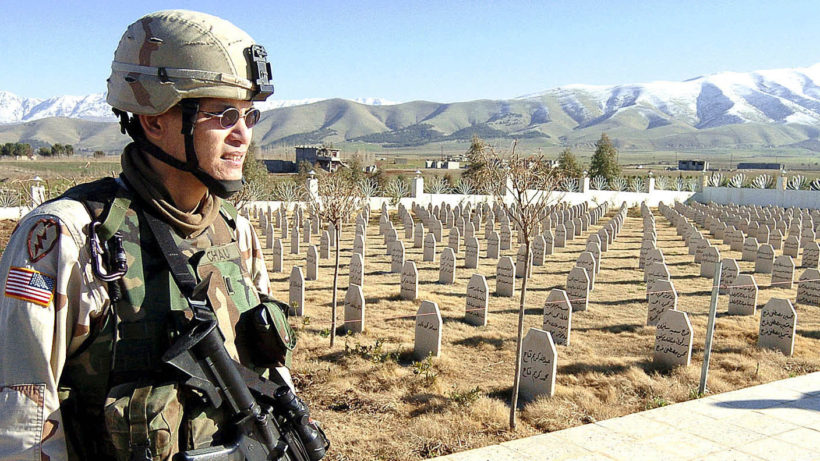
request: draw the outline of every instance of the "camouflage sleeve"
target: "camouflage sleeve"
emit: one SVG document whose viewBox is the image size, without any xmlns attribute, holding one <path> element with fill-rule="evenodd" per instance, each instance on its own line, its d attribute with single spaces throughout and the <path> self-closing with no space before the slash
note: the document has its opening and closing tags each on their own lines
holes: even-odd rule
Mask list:
<svg viewBox="0 0 820 461">
<path fill-rule="evenodd" d="M 67 458 L 64 432 L 59 408 L 58 383 L 67 355 L 87 338 L 91 318 L 99 315 L 108 296 L 91 275 L 82 227 L 88 220 L 88 214 L 78 202 L 62 200 L 37 209 L 24 218 L 13 233 L 0 262 L 0 352 L 0 459 L 39 459 L 62 460 Z"/>
<path fill-rule="evenodd" d="M 254 229 L 249 220 L 240 215 L 237 218 L 237 230 L 239 246 L 251 277 L 252 283 L 260 294 L 272 296 L 270 281 L 260 242 Z"/>
</svg>

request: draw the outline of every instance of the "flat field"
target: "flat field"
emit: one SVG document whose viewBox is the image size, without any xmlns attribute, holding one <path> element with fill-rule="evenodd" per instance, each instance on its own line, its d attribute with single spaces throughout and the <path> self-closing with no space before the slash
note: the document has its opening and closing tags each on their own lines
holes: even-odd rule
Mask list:
<svg viewBox="0 0 820 461">
<path fill-rule="evenodd" d="M 373 213 L 367 232 L 364 287 L 366 332 L 337 338 L 335 348 L 329 348 L 333 259 L 320 259 L 319 280 L 306 282 L 305 318 L 290 317 L 300 337 L 293 368 L 297 385 L 315 417 L 322 422 L 333 443 L 329 460 L 418 460 L 579 425 L 699 397 L 697 392 L 702 362 L 712 281 L 699 276 L 699 268 L 667 220 L 655 210 L 658 246 L 663 252 L 679 297 L 678 309 L 687 312 L 695 333 L 691 366 L 660 372 L 652 363 L 655 327 L 645 327 L 647 311 L 642 273 L 637 266 L 643 224 L 633 208 L 620 235 L 604 256 L 587 311 L 573 314 L 570 346 L 558 346 L 556 396 L 520 404 L 517 430 L 508 431 L 509 404 L 513 379 L 518 297 L 506 298 L 490 294 L 488 326 L 476 327 L 464 323 L 466 285 L 474 272 L 485 275 L 491 293 L 495 293 L 495 260 L 486 259 L 486 242 L 481 239 L 482 259 L 478 269 L 464 269 L 464 250 L 459 251 L 455 285 L 438 284 L 439 262 L 422 262 L 422 252 L 405 239 L 406 258 L 416 262 L 420 278 L 417 301 L 398 300 L 400 274 L 389 274 L 390 263 L 382 237 L 378 235 L 378 211 Z M 794 305 L 799 317 L 793 357 L 756 347 L 760 314 L 744 317 L 727 315 L 728 296 L 720 296 L 708 385 L 713 394 L 820 370 L 820 306 Z M 526 300 L 525 333 L 529 327 L 541 328 L 543 304 L 551 288 L 564 288 L 568 274 L 590 234 L 607 222 L 613 213 L 546 259 L 546 265 L 533 268 Z M 437 302 L 443 318 L 442 357 L 420 362 L 413 361 L 414 316 L 422 299 Z M 285 240 L 284 271 L 271 274 L 275 296 L 287 301 L 288 276 L 293 265 L 305 266 L 305 243 L 299 255 L 288 255 L 289 240 Z M 343 306 L 354 228 L 344 227 L 340 257 L 338 322 L 343 325 Z M 757 274 L 759 308 L 772 297 L 795 299 L 796 289 L 769 288 L 770 275 Z M 736 257 L 742 273 L 753 273 L 753 263 L 739 261 L 740 254 L 712 238 L 724 257 Z M 405 234 L 393 211 L 393 220 L 400 238 Z M 512 249 L 501 254 L 515 257 L 515 239 Z"/>
</svg>

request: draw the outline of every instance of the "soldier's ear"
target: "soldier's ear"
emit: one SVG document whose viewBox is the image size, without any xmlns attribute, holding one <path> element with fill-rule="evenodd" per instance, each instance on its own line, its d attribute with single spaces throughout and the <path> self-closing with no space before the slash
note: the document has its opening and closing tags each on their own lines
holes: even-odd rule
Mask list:
<svg viewBox="0 0 820 461">
<path fill-rule="evenodd" d="M 162 114 L 156 115 L 138 115 L 139 120 L 146 137 L 149 141 L 155 144 L 162 140 L 167 138 L 171 133 L 180 133 L 180 123 L 178 111 L 170 110 Z"/>
</svg>

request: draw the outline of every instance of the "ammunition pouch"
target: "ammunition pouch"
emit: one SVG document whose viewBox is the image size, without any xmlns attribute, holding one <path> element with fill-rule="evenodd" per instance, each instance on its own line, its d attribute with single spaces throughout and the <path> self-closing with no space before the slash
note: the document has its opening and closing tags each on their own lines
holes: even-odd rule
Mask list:
<svg viewBox="0 0 820 461">
<path fill-rule="evenodd" d="M 296 344 L 296 338 L 294 332 L 289 324 L 287 315 L 288 305 L 272 299 L 263 297 L 263 301 L 250 311 L 250 333 L 258 346 L 253 349 L 252 361 L 256 366 L 264 368 L 272 368 L 278 366 L 291 367 L 292 351 Z"/>
<path fill-rule="evenodd" d="M 179 389 L 176 383 L 164 384 L 153 386 L 145 382 L 121 384 L 110 389 L 104 410 L 106 429 L 115 450 L 116 459 L 126 461 L 154 461 L 167 460 L 178 451 L 178 436 L 183 413 L 179 397 Z"/>
</svg>

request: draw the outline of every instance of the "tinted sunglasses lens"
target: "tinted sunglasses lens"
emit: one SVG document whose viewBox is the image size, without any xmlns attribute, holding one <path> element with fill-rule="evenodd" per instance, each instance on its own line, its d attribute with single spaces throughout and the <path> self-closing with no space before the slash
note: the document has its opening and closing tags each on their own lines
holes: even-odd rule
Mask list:
<svg viewBox="0 0 820 461">
<path fill-rule="evenodd" d="M 238 121 L 240 116 L 240 112 L 235 108 L 228 108 L 221 114 L 220 121 L 222 128 L 228 128 L 233 127 Z"/>
<path fill-rule="evenodd" d="M 245 115 L 245 123 L 247 128 L 251 128 L 255 126 L 258 122 L 261 116 L 261 112 L 258 109 L 254 108 L 248 111 Z"/>
</svg>

